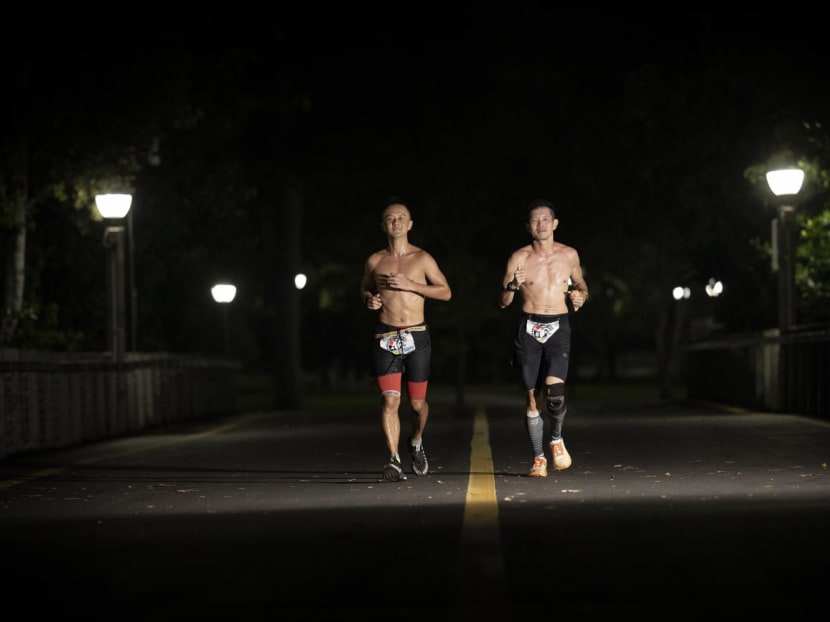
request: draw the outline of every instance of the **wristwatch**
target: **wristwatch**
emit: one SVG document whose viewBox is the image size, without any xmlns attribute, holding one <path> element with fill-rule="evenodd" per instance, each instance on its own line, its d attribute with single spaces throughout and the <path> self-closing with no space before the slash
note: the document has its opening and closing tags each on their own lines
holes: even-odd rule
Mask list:
<svg viewBox="0 0 830 622">
<path fill-rule="evenodd" d="M 516 284 L 514 284 L 511 280 L 504 289 L 504 291 L 511 291 L 515 292 L 520 290 L 520 286 Z"/>
</svg>

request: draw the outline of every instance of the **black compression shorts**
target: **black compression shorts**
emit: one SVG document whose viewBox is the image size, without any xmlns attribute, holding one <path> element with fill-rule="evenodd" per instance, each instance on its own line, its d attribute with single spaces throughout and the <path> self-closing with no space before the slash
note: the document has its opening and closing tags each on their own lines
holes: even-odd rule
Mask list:
<svg viewBox="0 0 830 622">
<path fill-rule="evenodd" d="M 566 380 L 568 374 L 571 339 L 571 331 L 568 314 L 550 315 L 543 315 L 522 313 L 515 337 L 514 346 L 513 365 L 519 368 L 522 382 L 527 390 L 541 388 L 546 376 L 554 376 Z"/>
<path fill-rule="evenodd" d="M 375 377 L 398 373 L 405 374 L 409 382 L 426 382 L 429 377 L 431 357 L 431 340 L 428 326 L 424 323 L 408 327 L 398 327 L 382 324 L 377 325 L 375 332 L 372 353 L 372 370 Z"/>
</svg>

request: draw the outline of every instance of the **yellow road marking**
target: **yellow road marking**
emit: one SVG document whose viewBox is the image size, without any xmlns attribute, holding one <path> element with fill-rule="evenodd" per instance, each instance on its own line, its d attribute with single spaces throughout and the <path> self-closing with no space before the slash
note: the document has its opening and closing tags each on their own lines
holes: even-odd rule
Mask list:
<svg viewBox="0 0 830 622">
<path fill-rule="evenodd" d="M 489 436 L 489 428 L 485 411 L 480 409 L 475 413 L 471 452 L 470 473 L 463 520 L 458 567 L 458 608 L 467 613 L 481 612 L 490 615 L 505 608 L 505 574 L 503 564 L 497 501 L 495 491 L 494 469 Z"/>
</svg>

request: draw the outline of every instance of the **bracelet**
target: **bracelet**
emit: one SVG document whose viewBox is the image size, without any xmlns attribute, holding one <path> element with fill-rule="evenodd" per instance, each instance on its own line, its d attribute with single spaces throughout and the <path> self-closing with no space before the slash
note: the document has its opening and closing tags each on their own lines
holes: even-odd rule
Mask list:
<svg viewBox="0 0 830 622">
<path fill-rule="evenodd" d="M 515 284 L 512 281 L 508 283 L 506 287 L 504 287 L 503 291 L 507 291 L 516 292 L 520 290 L 520 286 Z"/>
</svg>

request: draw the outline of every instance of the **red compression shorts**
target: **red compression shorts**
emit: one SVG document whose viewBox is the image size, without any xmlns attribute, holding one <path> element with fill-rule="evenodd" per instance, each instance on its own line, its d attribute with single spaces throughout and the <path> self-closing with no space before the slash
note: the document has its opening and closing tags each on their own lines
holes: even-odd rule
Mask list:
<svg viewBox="0 0 830 622">
<path fill-rule="evenodd" d="M 378 386 L 383 394 L 391 393 L 400 395 L 402 384 L 402 373 L 393 373 L 377 377 Z M 409 399 L 422 400 L 426 398 L 428 381 L 414 382 L 416 381 L 407 381 L 407 390 Z"/>
</svg>

